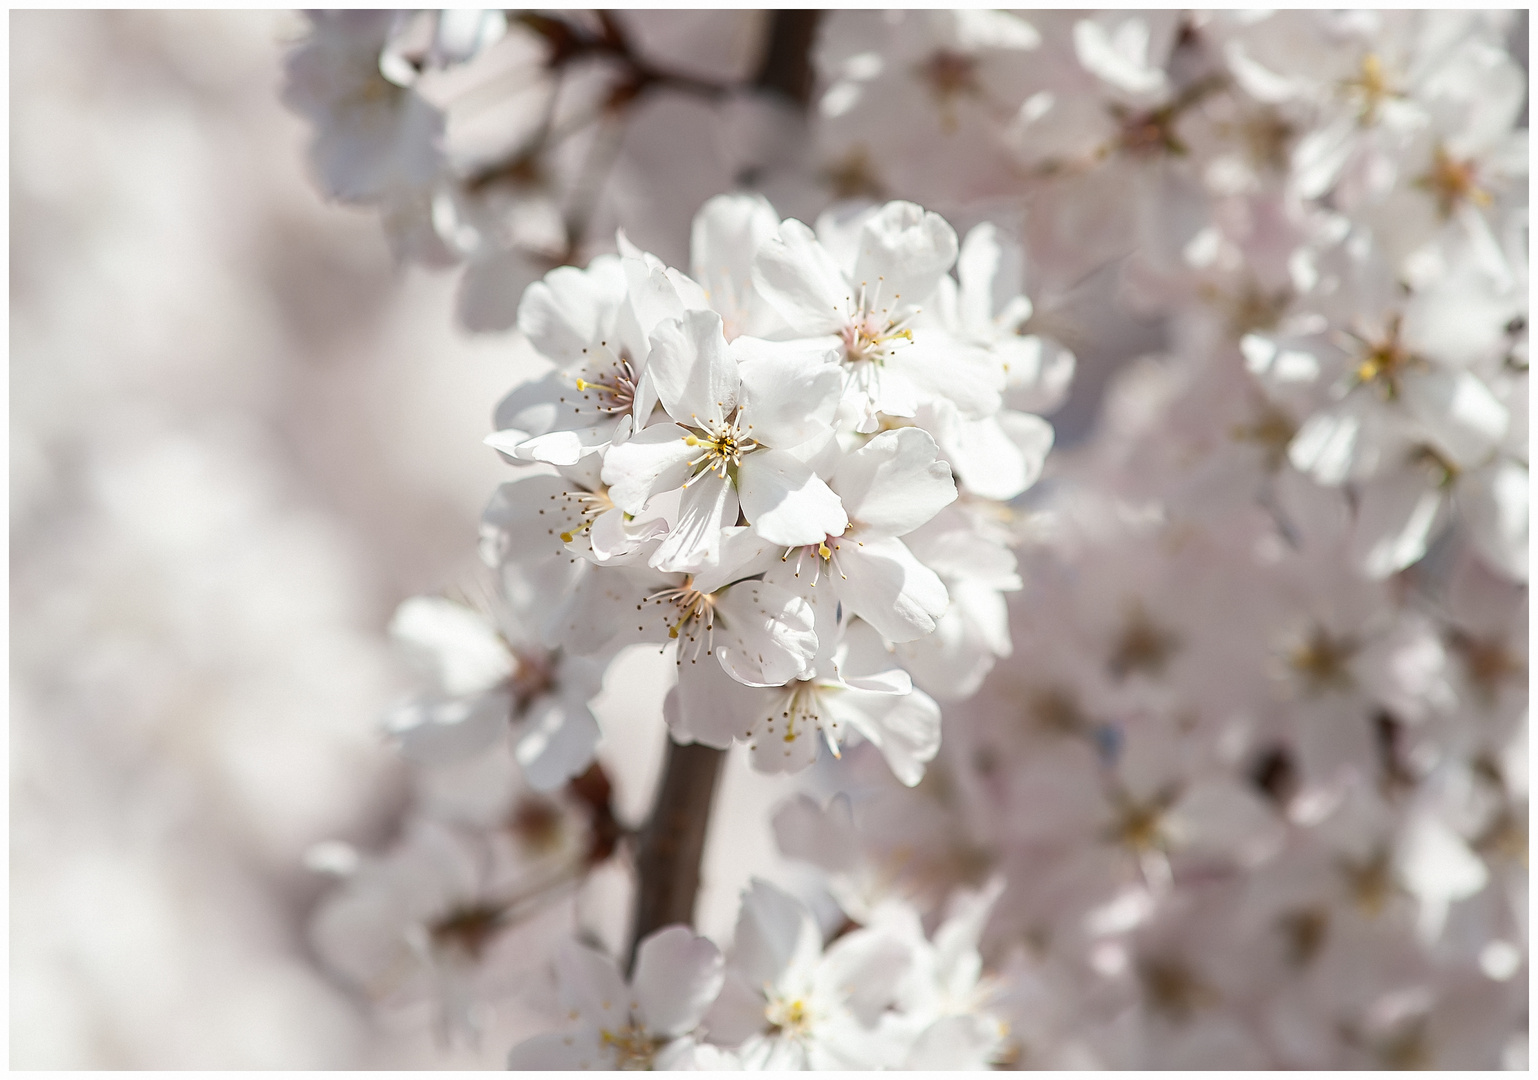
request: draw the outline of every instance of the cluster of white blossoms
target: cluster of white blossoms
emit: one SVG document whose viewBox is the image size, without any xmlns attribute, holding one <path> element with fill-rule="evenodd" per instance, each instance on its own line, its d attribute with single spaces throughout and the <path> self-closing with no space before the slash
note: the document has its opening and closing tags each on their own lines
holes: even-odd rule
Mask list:
<svg viewBox="0 0 1538 1080">
<path fill-rule="evenodd" d="M 639 944 L 633 979 L 626 985 L 611 960 L 582 945 L 568 944 L 556 964 L 557 993 L 570 1012 L 565 1030 L 537 1036 L 515 1047 L 508 1062 L 511 1069 L 681 1069 L 688 1070 L 925 1069 L 986 1068 L 1001 1048 L 1007 1028 L 984 1007 L 995 991 L 982 976 L 977 942 L 1000 888 L 959 894 L 948 917 L 929 939 L 914 909 L 894 899 L 874 913 L 868 926 L 848 924 L 829 942 L 806 905 L 767 882 L 755 881 L 745 895 L 731 948 L 725 956 L 712 942 L 676 925 L 657 932 Z"/>
<path fill-rule="evenodd" d="M 484 517 L 484 554 L 501 572 L 535 593 L 543 641 L 573 657 L 602 656 L 641 642 L 669 650 L 679 673 L 665 710 L 675 740 L 723 748 L 746 741 L 760 771 L 793 773 L 854 737 L 872 741 L 904 784 L 916 784 L 940 742 L 940 709 L 929 692 L 955 697 L 960 674 L 973 688 L 1008 644 L 1002 591 L 1019 588 L 1012 555 L 990 518 L 1039 477 L 1053 431 L 1039 416 L 1007 407 L 1013 394 L 1041 401 L 1043 342 L 1000 329 L 1030 310 L 1023 297 L 1013 297 L 995 314 L 992 287 L 1003 252 L 991 227 L 980 226 L 960 245 L 948 223 L 913 204 L 896 202 L 807 225 L 779 218 L 761 197 L 734 194 L 709 201 L 693 223 L 692 278 L 629 246 L 582 269 L 560 268 L 527 289 L 518 326 L 550 367 L 548 375 L 515 388 L 499 405 L 490 444 L 518 466 L 553 466 L 502 485 Z M 579 739 L 551 733 L 551 746 Z"/>
<path fill-rule="evenodd" d="M 618 830 L 595 755 L 602 733 L 588 706 L 619 650 L 642 643 L 669 657 L 677 676 L 663 709 L 674 740 L 725 749 L 742 741 L 760 772 L 795 772 L 855 741 L 873 744 L 903 785 L 917 784 L 940 745 L 940 705 L 919 683 L 952 700 L 972 692 L 1010 643 L 1003 592 L 1021 587 L 999 514 L 1041 474 L 1052 426 L 1008 402 L 1050 403 L 1065 391 L 1073 357 L 1015 329 L 1030 310 L 1021 295 L 994 302 L 995 277 L 1008 254 L 986 224 L 962 242 L 939 216 L 901 201 L 807 225 L 778 217 L 762 197 L 732 194 L 709 201 L 695 220 L 692 278 L 619 240 L 622 253 L 551 272 L 524 293 L 518 326 L 549 369 L 506 395 L 487 441 L 524 475 L 499 487 L 484 516 L 482 553 L 498 584 L 476 603 L 420 596 L 400 606 L 390 632 L 425 672 L 424 687 L 385 719 L 418 777 L 417 805 L 397 849 L 370 863 L 324 848 L 316 857 L 349 880 L 318 914 L 313 939 L 332 966 L 381 1002 L 434 996 L 450 1029 L 475 1028 L 475 996 L 504 930 L 573 891 L 587 871 L 614 853 Z M 867 1064 L 941 1061 L 956 1048 L 981 1062 L 999 1046 L 1001 1027 L 973 1014 L 982 905 L 931 945 L 914 910 L 894 900 L 875 927 L 839 938 L 824 958 L 821 929 L 800 903 L 764 883 L 749 898 L 709 1043 L 688 1042 L 720 982 L 720 952 L 671 928 L 640 946 L 633 989 L 621 992 L 612 964 L 574 945 L 561 962 L 561 992 L 584 1019 L 578 1034 L 538 1039 L 514 1056 L 528 1065 L 709 1061 Z M 686 956 L 702 983 L 660 973 Z M 881 990 L 852 1004 L 847 986 L 868 980 Z M 761 977 L 764 964 L 781 987 L 761 1001 Z M 686 986 L 689 1002 L 658 998 Z M 733 982 L 739 963 L 756 973 Z"/>
<path fill-rule="evenodd" d="M 542 157 L 517 162 L 553 192 L 611 199 L 616 250 L 592 254 L 568 232 L 560 266 L 500 303 L 545 366 L 499 405 L 489 444 L 519 471 L 486 510 L 481 553 L 499 576 L 490 616 L 439 598 L 408 601 L 394 629 L 430 661 L 433 684 L 388 721 L 412 759 L 482 776 L 426 790 L 400 853 L 359 868 L 320 921 L 380 971 L 386 937 L 457 994 L 508 969 L 491 956 L 501 931 L 626 845 L 592 756 L 604 735 L 585 705 L 620 649 L 650 644 L 675 666 L 664 714 L 675 742 L 746 747 L 759 771 L 798 774 L 826 748 L 838 762 L 800 773 L 772 822 L 782 853 L 818 872 L 798 897 L 761 880 L 747 891 L 729 948 L 673 925 L 641 941 L 628 983 L 613 959 L 574 942 L 561 954 L 544 1005 L 565 1021 L 513 1050 L 514 1068 L 1283 1068 L 1524 1067 L 1527 1059 L 1527 76 L 1511 50 L 1511 12 L 843 12 L 822 14 L 808 48 L 816 86 L 804 113 L 746 108 L 792 52 L 787 22 L 708 12 L 649 27 L 647 16 L 437 17 L 318 24 L 293 57 L 289 97 L 318 118 L 317 161 L 394 177 L 381 203 L 393 236 L 412 236 L 390 201 L 452 205 L 477 183 L 449 155 L 387 171 L 388 147 L 447 147 L 415 97 L 335 90 L 344 55 L 392 80 L 466 79 L 478 108 L 556 125 L 562 110 L 513 100 L 537 79 L 556 100 L 580 62 L 608 63 L 606 112 L 629 164 L 563 187 Z M 663 209 L 701 159 L 645 153 L 632 103 L 672 93 L 758 139 L 690 223 Z M 765 62 L 711 88 L 631 46 L 729 36 L 761 33 Z M 1107 380 L 1094 427 L 1047 456 L 1076 361 Z M 501 848 L 471 860 L 477 880 L 421 897 L 446 871 L 401 869 L 453 833 Z M 690 238 L 687 274 L 631 243 L 660 224 Z M 1156 351 L 1124 345 L 1133 318 L 1157 335 Z M 470 76 L 502 54 L 507 88 Z M 471 260 L 528 249 L 502 238 Z"/>
</svg>

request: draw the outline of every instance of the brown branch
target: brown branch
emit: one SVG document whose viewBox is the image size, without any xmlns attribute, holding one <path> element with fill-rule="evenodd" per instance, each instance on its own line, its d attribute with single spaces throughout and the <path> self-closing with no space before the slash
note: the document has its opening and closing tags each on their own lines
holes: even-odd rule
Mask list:
<svg viewBox="0 0 1538 1080">
<path fill-rule="evenodd" d="M 657 929 L 676 923 L 693 925 L 694 907 L 700 881 L 700 866 L 711 808 L 725 752 L 698 744 L 682 745 L 670 741 L 663 775 L 650 819 L 641 834 L 636 859 L 638 880 L 628 969 L 633 969 L 638 944 Z"/>
<path fill-rule="evenodd" d="M 769 34 L 763 59 L 753 84 L 763 90 L 779 93 L 803 109 L 809 104 L 814 86 L 814 71 L 811 54 L 821 11 L 806 9 L 771 10 Z"/>
</svg>

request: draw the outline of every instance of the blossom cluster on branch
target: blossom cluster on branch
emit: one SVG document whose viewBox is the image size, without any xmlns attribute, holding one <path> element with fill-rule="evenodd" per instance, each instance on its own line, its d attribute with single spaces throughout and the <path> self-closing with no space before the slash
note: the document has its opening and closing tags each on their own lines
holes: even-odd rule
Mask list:
<svg viewBox="0 0 1538 1080">
<path fill-rule="evenodd" d="M 315 123 L 315 171 L 332 196 L 375 205 L 403 257 L 465 264 L 459 315 L 471 328 L 516 330 L 539 368 L 503 398 L 486 441 L 516 473 L 487 506 L 480 545 L 494 582 L 473 604 L 426 596 L 403 604 L 391 630 L 426 666 L 424 690 L 387 717 L 418 782 L 398 847 L 379 859 L 327 848 L 316 857 L 348 879 L 316 916 L 320 953 L 376 998 L 431 996 L 456 1024 L 508 987 L 504 932 L 631 848 L 594 755 L 605 735 L 587 706 L 620 649 L 654 647 L 676 673 L 663 712 L 673 741 L 745 750 L 758 771 L 799 774 L 772 822 L 782 852 L 820 874 L 805 896 L 755 881 L 727 949 L 676 925 L 644 937 L 629 975 L 587 942 L 564 945 L 545 1006 L 564 1021 L 512 1051 L 515 1068 L 1493 1067 L 1527 1060 L 1527 76 L 1508 48 L 1509 12 L 847 12 L 798 22 L 779 12 L 323 15 L 291 56 L 286 99 Z M 1057 450 L 1048 416 L 1068 397 L 1079 351 L 1113 349 L 1069 300 L 1107 269 L 1116 283 L 1098 301 L 1160 330 L 1156 353 L 1120 356 L 1090 435 Z"/>
</svg>

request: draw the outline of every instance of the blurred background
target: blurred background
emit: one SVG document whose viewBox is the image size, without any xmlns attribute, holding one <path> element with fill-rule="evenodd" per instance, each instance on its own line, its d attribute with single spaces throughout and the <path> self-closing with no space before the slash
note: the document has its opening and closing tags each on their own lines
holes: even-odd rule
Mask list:
<svg viewBox="0 0 1538 1080">
<path fill-rule="evenodd" d="M 480 442 L 495 400 L 511 381 L 507 341 L 461 337 L 452 330 L 452 280 L 395 270 L 374 215 L 325 205 L 304 173 L 304 126 L 277 102 L 282 52 L 304 29 L 296 14 L 19 13 L 11 20 L 11 1065 L 24 1068 L 338 1067 L 407 1062 L 419 1039 L 392 1045 L 306 955 L 303 920 L 325 883 L 303 868 L 301 855 L 314 841 L 338 835 L 366 844 L 387 822 L 401 784 L 375 718 L 401 687 L 382 628 L 400 598 L 442 587 L 473 566 L 477 516 L 504 470 Z"/>
<path fill-rule="evenodd" d="M 454 328 L 455 274 L 396 269 L 373 211 L 327 205 L 305 173 L 306 126 L 278 102 L 282 54 L 306 29 L 294 13 L 31 13 L 11 18 L 11 1066 L 19 1068 L 313 1068 L 501 1065 L 520 1028 L 516 1012 L 477 1046 L 444 1050 L 425 1022 L 381 1023 L 321 971 L 306 941 L 306 919 L 329 882 L 304 867 L 305 851 L 331 837 L 374 851 L 388 840 L 406 791 L 395 753 L 379 733 L 378 715 L 409 684 L 383 630 L 402 598 L 451 587 L 475 574 L 478 515 L 507 470 L 481 443 L 495 402 L 519 377 L 509 336 L 471 337 Z M 724 940 L 749 874 L 785 875 L 772 847 L 766 809 L 787 791 L 732 761 L 721 811 L 754 823 L 708 853 L 701 925 Z M 622 810 L 639 819 L 663 749 L 660 713 L 626 745 L 605 747 Z M 623 934 L 622 897 L 593 919 Z"/>
</svg>

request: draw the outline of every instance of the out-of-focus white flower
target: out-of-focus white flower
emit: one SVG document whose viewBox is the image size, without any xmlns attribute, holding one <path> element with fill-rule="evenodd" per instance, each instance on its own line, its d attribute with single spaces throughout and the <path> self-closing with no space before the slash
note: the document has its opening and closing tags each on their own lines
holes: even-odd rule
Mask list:
<svg viewBox="0 0 1538 1080">
<path fill-rule="evenodd" d="M 390 634 L 434 672 L 434 688 L 394 708 L 387 719 L 387 730 L 401 740 L 406 755 L 429 762 L 468 757 L 490 747 L 511 729 L 514 755 L 534 788 L 549 791 L 584 771 L 590 763 L 601 732 L 586 704 L 600 687 L 601 670 L 589 661 L 544 649 L 530 629 L 501 602 L 503 618 L 495 620 L 445 597 L 415 597 L 402 604 L 391 623 Z"/>
<path fill-rule="evenodd" d="M 381 857 L 366 859 L 313 914 L 309 936 L 324 963 L 378 1005 L 401 1005 L 425 998 L 433 1002 L 447 1031 L 472 1033 L 481 1025 L 486 1001 L 500 993 L 505 975 L 507 930 L 562 890 L 574 885 L 587 848 L 580 829 L 566 827 L 568 810 L 537 795 L 516 805 L 503 830 L 484 831 L 427 819 L 417 820 L 397 846 Z"/>
<path fill-rule="evenodd" d="M 1006 190 L 1013 177 L 1003 137 L 1008 122 L 1031 82 L 1032 62 L 1038 59 L 1041 36 L 1025 16 L 1008 12 L 975 9 L 938 11 L 840 11 L 828 13 L 815 56 L 826 87 L 817 104 L 818 157 L 823 162 L 821 180 L 837 198 L 880 197 L 883 192 L 902 192 L 909 198 L 937 203 L 973 199 Z"/>
<path fill-rule="evenodd" d="M 982 978 L 982 959 L 977 947 L 986 921 L 1004 889 L 1003 879 L 995 879 L 980 893 L 963 893 L 953 898 L 951 914 L 928 941 L 914 910 L 893 901 L 873 915 L 872 926 L 888 926 L 911 939 L 914 961 L 899 997 L 903 1025 L 912 1036 L 904 1064 L 906 1069 L 989 1069 L 1002 1049 L 1007 1026 L 985 1010 L 992 988 Z"/>
<path fill-rule="evenodd" d="M 634 973 L 628 984 L 619 976 L 611 959 L 575 942 L 564 943 L 555 965 L 560 997 L 573 1022 L 567 1031 L 536 1036 L 514 1047 L 507 1065 L 512 1070 L 550 1069 L 613 1070 L 712 1068 L 722 1065 L 709 1049 L 702 1055 L 694 1034 L 720 990 L 723 979 L 723 957 L 714 944 L 679 925 L 658 930 L 638 945 Z"/>
<path fill-rule="evenodd" d="M 428 184 L 442 165 L 443 115 L 412 88 L 416 72 L 407 62 L 386 52 L 386 47 L 404 23 L 401 15 L 385 12 L 342 12 L 311 15 L 311 36 L 288 57 L 284 101 L 317 126 L 310 157 L 326 191 L 334 197 L 353 203 L 400 197 Z"/>
</svg>

